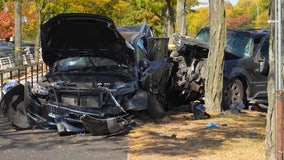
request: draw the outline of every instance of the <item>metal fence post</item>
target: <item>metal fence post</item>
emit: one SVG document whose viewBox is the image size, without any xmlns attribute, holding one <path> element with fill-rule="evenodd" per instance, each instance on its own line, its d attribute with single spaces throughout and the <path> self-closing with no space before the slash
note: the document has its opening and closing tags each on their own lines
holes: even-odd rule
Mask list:
<svg viewBox="0 0 284 160">
<path fill-rule="evenodd" d="M 276 90 L 276 108 L 277 106 L 276 113 L 276 146 L 276 150 L 277 160 L 283 160 L 283 112 L 284 92 L 282 90 L 278 90 L 277 92 Z"/>
</svg>

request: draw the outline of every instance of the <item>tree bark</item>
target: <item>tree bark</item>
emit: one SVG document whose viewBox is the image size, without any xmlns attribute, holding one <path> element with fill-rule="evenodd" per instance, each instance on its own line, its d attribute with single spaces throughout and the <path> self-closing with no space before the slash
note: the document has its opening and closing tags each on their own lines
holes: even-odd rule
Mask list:
<svg viewBox="0 0 284 160">
<path fill-rule="evenodd" d="M 51 8 L 47 8 L 47 4 L 49 3 L 49 0 L 34 0 L 35 6 L 36 6 L 36 10 L 38 15 L 38 28 L 36 37 L 35 42 L 35 62 L 39 62 L 40 53 L 41 54 L 43 53 L 39 52 L 40 46 L 41 41 L 40 43 L 41 34 L 40 36 L 41 30 L 41 26 L 43 22 L 44 21 L 46 20 L 48 16 L 47 15 L 53 16 L 52 15 L 52 10 Z M 50 12 L 43 12 L 43 10 L 47 10 Z"/>
<path fill-rule="evenodd" d="M 34 53 L 35 59 L 35 63 L 38 63 L 39 61 L 39 57 L 41 53 L 39 52 L 40 46 L 40 35 L 41 29 L 40 28 L 41 22 L 41 18 L 39 15 L 38 20 L 39 22 L 37 23 L 39 23 L 36 36 L 35 43 L 35 49 Z"/>
<path fill-rule="evenodd" d="M 210 42 L 209 53 L 207 63 L 207 75 L 205 85 L 205 105 L 209 113 L 210 112 L 220 112 L 221 110 L 222 91 L 223 85 L 223 71 L 224 55 L 224 51 L 226 39 L 225 14 L 224 0 L 209 0 L 210 26 Z"/>
<path fill-rule="evenodd" d="M 177 14 L 176 18 L 177 28 L 177 32 L 184 36 L 186 35 L 186 9 L 185 11 L 186 4 L 186 0 L 177 0 Z"/>
<path fill-rule="evenodd" d="M 16 66 L 20 66 L 23 65 L 23 60 L 22 49 L 21 45 L 22 47 L 22 26 L 21 9 L 21 4 L 20 2 L 16 0 L 14 3 L 15 3 L 15 64 Z"/>
<path fill-rule="evenodd" d="M 174 15 L 174 11 L 172 5 L 171 0 L 166 0 L 166 5 L 163 9 L 162 13 L 163 21 L 162 19 L 163 25 L 162 23 L 163 27 L 162 34 L 164 37 L 169 37 L 169 44 L 172 44 L 173 42 L 172 38 L 172 34 L 173 34 L 175 30 L 174 25 L 174 19 L 175 19 Z"/>
<path fill-rule="evenodd" d="M 41 12 L 45 3 L 45 1 L 34 0 L 34 2 L 36 7 L 36 11 L 38 15 L 38 26 L 35 42 L 35 62 L 38 63 L 39 61 L 39 54 L 42 54 L 39 52 L 40 46 L 40 36 L 41 28 L 40 28 L 42 24 L 42 16 Z"/>
</svg>

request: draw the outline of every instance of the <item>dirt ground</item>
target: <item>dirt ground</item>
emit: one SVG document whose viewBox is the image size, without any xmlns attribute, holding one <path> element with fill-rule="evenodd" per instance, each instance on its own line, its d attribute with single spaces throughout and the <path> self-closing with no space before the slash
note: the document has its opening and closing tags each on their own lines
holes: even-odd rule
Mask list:
<svg viewBox="0 0 284 160">
<path fill-rule="evenodd" d="M 169 113 L 169 115 L 159 122 L 151 123 L 144 123 L 138 127 L 130 131 L 130 153 L 129 160 L 246 160 L 248 159 L 261 160 L 265 159 L 265 134 L 266 112 L 250 111 L 245 110 L 238 114 L 225 114 L 211 115 L 212 118 L 195 120 L 193 117 L 192 113 L 182 112 L 184 113 Z M 217 124 L 217 126 L 209 128 L 206 126 L 211 123 Z"/>
</svg>

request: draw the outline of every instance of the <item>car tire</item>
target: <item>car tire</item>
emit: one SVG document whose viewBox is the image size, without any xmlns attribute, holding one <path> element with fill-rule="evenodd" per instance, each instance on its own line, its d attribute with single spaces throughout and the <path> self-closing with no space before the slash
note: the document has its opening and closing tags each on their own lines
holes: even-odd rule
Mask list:
<svg viewBox="0 0 284 160">
<path fill-rule="evenodd" d="M 156 119 L 160 119 L 164 117 L 165 115 L 165 111 L 163 107 L 159 101 L 155 98 L 156 97 L 150 94 L 148 94 L 148 101 L 147 112 L 152 118 Z"/>
<path fill-rule="evenodd" d="M 234 101 L 238 100 L 243 101 L 243 104 L 246 104 L 245 88 L 241 80 L 234 78 L 236 79 L 228 80 L 230 81 L 224 80 L 222 100 L 222 111 L 226 111 L 230 109 L 230 107 Z"/>
</svg>

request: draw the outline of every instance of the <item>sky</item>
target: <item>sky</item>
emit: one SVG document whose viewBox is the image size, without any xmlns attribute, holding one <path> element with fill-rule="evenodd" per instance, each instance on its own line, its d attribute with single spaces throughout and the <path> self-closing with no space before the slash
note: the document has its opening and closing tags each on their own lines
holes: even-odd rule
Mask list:
<svg viewBox="0 0 284 160">
<path fill-rule="evenodd" d="M 232 5 L 236 5 L 238 1 L 239 0 L 229 0 L 227 1 L 231 2 Z M 199 2 L 205 2 L 209 3 L 208 0 L 199 0 Z"/>
</svg>

